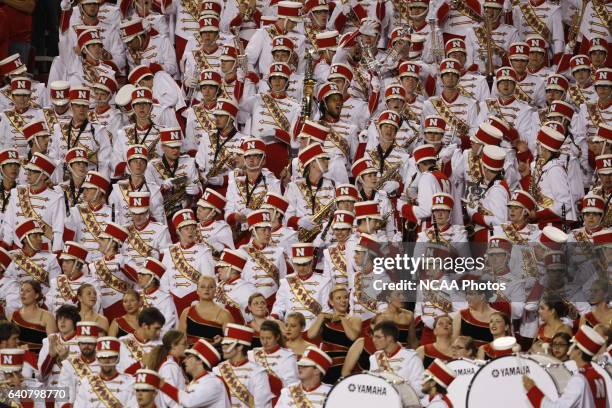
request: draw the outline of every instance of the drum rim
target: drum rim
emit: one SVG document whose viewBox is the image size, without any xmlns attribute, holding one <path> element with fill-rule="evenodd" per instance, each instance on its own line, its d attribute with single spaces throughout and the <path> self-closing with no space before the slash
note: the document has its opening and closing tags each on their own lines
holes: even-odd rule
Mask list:
<svg viewBox="0 0 612 408">
<path fill-rule="evenodd" d="M 382 376 L 378 376 L 375 372 L 371 372 L 367 371 L 369 372 L 354 373 L 340 379 L 331 387 L 326 396 L 323 404 L 323 408 L 326 408 L 328 400 L 333 390 L 342 382 L 347 379 L 351 377 L 360 375 L 373 376 L 381 379 L 394 388 L 392 384 L 385 380 Z M 401 395 L 396 391 L 400 401 L 400 405 L 402 402 Z M 386 408 L 393 408 L 391 407 L 383 407 Z M 417 396 L 418 398 L 418 393 Z"/>
<path fill-rule="evenodd" d="M 517 358 L 517 354 L 513 353 L 512 355 L 507 355 L 498 357 L 488 361 L 488 362 L 479 368 L 473 376 L 468 387 L 465 400 L 465 407 L 469 407 L 468 403 L 470 394 L 474 380 L 481 371 L 491 362 L 507 358 Z M 547 373 L 552 380 L 554 385 L 557 390 L 558 395 L 561 395 L 562 391 L 559 391 L 559 385 L 554 377 L 547 372 Z M 538 364 L 540 364 L 536 360 L 529 358 L 529 359 Z M 569 372 L 566 366 L 563 367 Z M 527 356 L 523 354 L 520 354 L 520 356 Z"/>
</svg>

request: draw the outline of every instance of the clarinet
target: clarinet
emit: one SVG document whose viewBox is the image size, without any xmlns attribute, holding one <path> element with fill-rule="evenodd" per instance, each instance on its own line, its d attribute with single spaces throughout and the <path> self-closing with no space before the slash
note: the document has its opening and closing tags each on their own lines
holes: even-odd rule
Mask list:
<svg viewBox="0 0 612 408">
<path fill-rule="evenodd" d="M 440 235 L 439 237 L 440 232 L 439 229 L 435 216 L 432 216 L 432 223 L 433 225 L 436 242 L 440 242 Z"/>
<path fill-rule="evenodd" d="M 562 204 L 561 213 L 562 220 L 563 226 L 562 225 L 563 232 L 567 233 L 567 225 L 566 212 L 566 208 L 565 204 Z"/>
<path fill-rule="evenodd" d="M 111 221 L 114 222 L 115 222 L 115 204 L 112 204 L 111 209 Z"/>
</svg>

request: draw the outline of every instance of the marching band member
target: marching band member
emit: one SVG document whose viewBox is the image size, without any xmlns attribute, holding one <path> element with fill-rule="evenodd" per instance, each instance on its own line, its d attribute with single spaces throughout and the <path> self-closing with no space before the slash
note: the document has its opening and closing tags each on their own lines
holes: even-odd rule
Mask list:
<svg viewBox="0 0 612 408">
<path fill-rule="evenodd" d="M 3 379 L 7 387 L 14 388 L 12 387 L 28 389 L 41 386 L 40 382 L 32 378 L 24 378 L 22 373 L 26 357 L 26 351 L 19 348 L 4 348 L 0 350 L 0 359 L 2 359 L 2 365 L 0 365 L 0 370 L 3 375 Z M 45 401 L 40 399 L 34 400 L 25 396 L 18 396 L 7 396 L 10 401 L 10 406 L 29 406 L 35 408 L 40 408 L 45 407 Z"/>
<path fill-rule="evenodd" d="M 237 324 L 229 323 L 224 329 L 224 337 L 222 341 L 223 356 L 225 361 L 212 369 L 215 374 L 222 378 L 230 393 L 230 397 L 233 407 L 248 407 L 255 406 L 265 408 L 271 408 L 272 394 L 265 369 L 247 358 L 247 347 L 251 347 L 251 342 L 254 332 L 251 328 Z"/>
<path fill-rule="evenodd" d="M 284 322 L 283 333 L 285 340 L 286 347 L 294 353 L 299 360 L 304 354 L 307 348 L 313 345 L 311 342 L 306 341 L 303 337 L 306 327 L 306 321 L 303 314 L 299 312 L 292 312 L 287 315 Z"/>
<path fill-rule="evenodd" d="M 282 225 L 285 223 L 284 216 L 289 206 L 289 202 L 285 198 L 278 194 L 272 192 L 268 192 L 265 197 L 265 201 L 261 208 L 266 209 L 270 211 L 271 227 L 271 242 L 273 245 L 283 247 L 286 256 L 289 257 L 291 252 L 291 246 L 298 242 L 297 230 Z"/>
<path fill-rule="evenodd" d="M 78 388 L 76 397 L 73 406 L 75 408 L 83 408 L 90 407 L 101 408 L 109 405 L 137 406 L 137 403 L 133 387 L 134 377 L 128 374 L 118 372 L 117 365 L 121 362 L 120 359 L 121 342 L 116 338 L 110 337 L 98 337 L 96 345 L 96 351 L 95 355 L 100 367 L 100 372 L 88 375 Z"/>
<path fill-rule="evenodd" d="M 534 35 L 539 35 L 552 43 L 552 52 L 556 60 L 563 51 L 565 45 L 563 32 L 562 13 L 561 6 L 557 5 L 545 0 L 530 0 L 513 9 L 512 20 L 517 28 L 519 37 L 523 41 Z"/>
<path fill-rule="evenodd" d="M 138 405 L 138 408 L 156 408 L 156 400 L 158 396 L 158 392 L 160 379 L 158 373 L 154 371 L 146 369 L 140 369 L 136 371 L 134 385 L 135 394 Z"/>
<path fill-rule="evenodd" d="M 420 391 L 427 396 L 427 408 L 452 408 L 452 404 L 447 395 L 448 388 L 456 377 L 456 373 L 448 367 L 446 365 L 442 360 L 436 358 L 432 363 L 425 371 L 425 381 Z"/>
<path fill-rule="evenodd" d="M 185 149 L 191 155 L 199 150 L 199 146 L 204 137 L 213 134 L 217 128 L 214 113 L 217 107 L 217 99 L 223 97 L 222 78 L 220 73 L 210 67 L 201 71 L 198 78 L 198 82 L 191 88 L 196 90 L 191 93 L 191 100 L 186 100 L 192 104 L 183 115 L 187 118 L 185 137 Z M 194 100 L 194 93 L 198 93 L 199 100 Z M 201 159 L 196 159 L 199 165 L 201 165 Z"/>
<path fill-rule="evenodd" d="M 70 82 L 61 80 L 57 81 L 49 82 L 50 102 L 50 106 L 43 108 L 43 113 L 44 113 L 48 129 L 53 129 L 56 123 L 64 123 L 70 121 L 72 113 L 70 109 L 68 95 L 70 87 Z"/>
<path fill-rule="evenodd" d="M 113 76 L 104 75 L 100 75 L 92 87 L 92 94 L 95 104 L 95 108 L 89 112 L 91 121 L 96 123 L 107 130 L 110 138 L 117 133 L 118 129 L 124 125 L 121 113 L 118 108 L 116 108 L 111 100 L 116 95 L 118 88 L 118 84 L 116 80 Z M 108 170 L 110 171 L 110 162 Z"/>
<path fill-rule="evenodd" d="M 513 191 L 507 204 L 507 218 L 509 222 L 496 225 L 494 227 L 493 235 L 503 237 L 515 245 L 523 245 L 529 242 L 533 242 L 539 235 L 539 229 L 536 224 L 530 224 L 528 221 L 537 208 L 537 204 L 534 198 L 526 191 L 520 189 Z"/>
<path fill-rule="evenodd" d="M 68 180 L 61 182 L 53 188 L 54 190 L 62 194 L 66 210 L 83 203 L 83 190 L 82 185 L 85 180 L 89 166 L 89 160 L 87 157 L 87 150 L 80 147 L 74 147 L 66 152 L 64 163 L 64 168 L 60 180 L 63 180 L 63 176 L 68 176 Z M 54 174 L 54 178 L 58 178 L 58 170 Z"/>
<path fill-rule="evenodd" d="M 132 333 L 130 333 L 118 339 L 121 344 L 120 353 L 120 360 L 118 364 L 122 372 L 127 374 L 134 375 L 137 370 L 144 367 L 146 362 L 144 360 L 147 354 L 151 352 L 153 348 L 161 343 L 159 338 L 161 330 L 164 325 L 166 320 L 161 311 L 154 307 L 146 307 L 140 311 L 138 318 L 138 328 Z"/>
<path fill-rule="evenodd" d="M 10 84 L 12 78 L 17 77 L 22 77 L 28 75 L 27 66 L 21 61 L 21 57 L 18 52 L 7 57 L 0 61 L 0 78 L 2 81 L 2 86 L 0 89 L 0 111 L 3 111 L 14 106 L 14 102 L 10 96 L 11 85 Z M 31 99 L 33 103 L 39 106 L 47 106 L 47 101 L 45 95 L 46 88 L 44 83 L 33 80 L 32 84 L 35 92 Z M 49 90 L 53 89 L 51 85 Z"/>
<path fill-rule="evenodd" d="M 324 260 L 323 275 L 330 279 L 334 287 L 340 284 L 347 284 L 349 279 L 348 269 L 351 258 L 351 252 L 349 247 L 355 216 L 353 212 L 341 210 L 335 211 L 331 227 L 336 242 L 324 249 L 323 254 Z"/>
<path fill-rule="evenodd" d="M 196 215 L 198 219 L 198 230 L 201 241 L 208 244 L 211 248 L 215 257 L 226 248 L 234 249 L 234 243 L 230 226 L 223 220 L 222 215 L 227 201 L 226 197 L 211 188 L 207 188 L 197 203 Z"/>
<path fill-rule="evenodd" d="M 20 175 L 21 162 L 17 150 L 13 149 L 4 149 L 0 151 L 0 174 L 2 177 L 0 184 L 0 198 L 1 202 L 0 213 L 0 223 L 4 218 L 5 214 L 11 194 L 14 188 L 17 187 L 17 181 Z"/>
<path fill-rule="evenodd" d="M 147 369 L 157 372 L 160 377 L 180 390 L 183 390 L 187 384 L 187 378 L 180 363 L 184 358 L 187 347 L 187 337 L 184 332 L 177 330 L 168 330 L 162 337 L 162 343 L 149 352 L 147 359 Z M 174 402 L 166 394 L 158 394 L 156 401 L 159 406 L 173 406 Z"/>
<path fill-rule="evenodd" d="M 2 225 L 2 239 L 6 247 L 13 245 L 19 246 L 21 241 L 16 234 L 17 227 L 27 219 L 35 219 L 41 229 L 43 236 L 43 243 L 47 244 L 52 251 L 60 251 L 62 247 L 62 237 L 66 210 L 61 195 L 48 187 L 48 181 L 56 168 L 56 164 L 48 157 L 40 153 L 34 153 L 28 164 L 25 164 L 27 185 L 18 185 L 11 194 Z"/>
<path fill-rule="evenodd" d="M 593 69 L 589 57 L 580 53 L 579 55 L 574 55 L 570 60 L 570 69 L 571 75 L 574 79 L 575 83 L 570 85 L 568 92 L 569 99 L 578 107 L 584 103 L 595 103 L 597 100 L 597 95 L 594 88 L 592 75 L 593 73 Z"/>
<path fill-rule="evenodd" d="M 138 312 L 145 306 L 139 293 L 133 289 L 128 289 L 124 295 L 122 301 L 125 314 L 114 319 L 111 323 L 109 327 L 108 333 L 110 336 L 119 338 L 135 331 L 138 326 Z"/>
<path fill-rule="evenodd" d="M 213 373 L 212 370 L 220 361 L 221 357 L 216 349 L 209 343 L 205 340 L 199 339 L 191 348 L 185 351 L 185 363 L 186 371 L 193 379 L 183 390 L 179 389 L 163 379 L 160 382 L 160 388 L 163 393 L 181 406 L 192 408 L 231 408 L 229 392 L 224 385 L 223 380 Z"/>
<path fill-rule="evenodd" d="M 489 329 L 489 323 L 491 316 L 497 311 L 489 304 L 488 299 L 489 293 L 485 291 L 470 290 L 465 291 L 465 296 L 467 303 L 467 308 L 461 309 L 457 315 L 453 317 L 453 330 L 454 336 L 471 336 L 478 347 L 492 341 L 493 337 Z"/>
<path fill-rule="evenodd" d="M 303 357 L 298 361 L 299 383 L 292 384 L 282 389 L 281 395 L 275 407 L 284 408 L 299 407 L 299 401 L 306 400 L 309 405 L 313 407 L 322 407 L 332 386 L 321 382 L 331 366 L 332 360 L 327 353 L 314 346 L 310 346 L 306 350 Z"/>
<path fill-rule="evenodd" d="M 102 226 L 113 219 L 113 215 L 112 208 L 106 202 L 107 193 L 110 188 L 110 180 L 100 173 L 93 171 L 89 171 L 82 185 L 84 197 L 83 199 L 84 203 L 76 206 L 70 209 L 70 214 L 66 221 L 64 236 L 66 240 L 73 240 L 78 242 L 82 242 L 84 247 L 88 249 L 88 261 L 91 262 L 103 256 L 98 243 L 100 236 L 103 232 Z"/>
<path fill-rule="evenodd" d="M 594 281 L 590 288 L 590 295 L 589 302 L 593 308 L 581 317 L 580 323 L 593 327 L 604 322 L 609 322 L 612 317 L 612 309 L 606 300 L 605 295 L 606 284 L 605 280 L 599 279 Z"/>
<path fill-rule="evenodd" d="M 530 46 L 525 42 L 516 42 L 512 43 L 508 51 L 508 58 L 511 66 L 515 71 L 517 75 L 517 79 L 515 89 L 515 96 L 516 98 L 533 106 L 544 107 L 546 102 L 544 86 L 544 79 L 530 73 L 527 69 Z M 496 92 L 497 88 L 493 88 L 493 96 L 496 96 Z"/>
<path fill-rule="evenodd" d="M 171 220 L 179 236 L 179 242 L 163 250 L 162 255 L 162 262 L 166 269 L 161 281 L 161 288 L 168 288 L 173 298 L 179 316 L 197 297 L 196 289 L 202 276 L 214 277 L 214 262 L 210 250 L 203 244 L 196 243 L 197 222 L 192 210 L 185 209 L 176 212 Z"/>
<path fill-rule="evenodd" d="M 391 322 L 383 321 L 374 325 L 373 332 L 373 340 L 377 351 L 369 357 L 370 363 L 370 371 L 383 370 L 398 375 L 407 381 L 417 393 L 421 390 L 421 385 L 424 371 L 423 364 L 416 352 L 410 349 L 404 348 L 398 343 L 398 328 Z"/>
<path fill-rule="evenodd" d="M 491 315 L 489 322 L 489 329 L 494 340 L 478 348 L 477 358 L 480 360 L 489 360 L 506 355 L 509 355 L 513 353 L 512 348 L 507 348 L 503 350 L 499 350 L 496 346 L 495 340 L 511 335 L 512 328 L 509 316 L 500 312 L 496 312 Z"/>
<path fill-rule="evenodd" d="M 262 346 L 259 336 L 259 332 L 262 325 L 271 318 L 269 310 L 266 297 L 257 291 L 249 296 L 248 303 L 248 309 L 251 315 L 248 325 L 255 330 L 252 342 L 253 349 Z M 302 336 L 302 331 L 300 331 L 300 336 Z"/>
<path fill-rule="evenodd" d="M 435 318 L 433 326 L 433 334 L 436 340 L 432 343 L 421 345 L 415 350 L 423 362 L 423 365 L 426 369 L 431 366 L 435 360 L 447 362 L 453 359 L 452 352 L 452 327 L 453 319 L 448 315 L 440 315 Z"/>
<path fill-rule="evenodd" d="M 242 279 L 241 274 L 247 262 L 247 260 L 240 251 L 224 249 L 216 266 L 218 275 L 219 283 L 216 295 L 216 301 L 224 306 L 232 314 L 234 321 L 243 324 L 249 307 L 249 299 L 252 294 L 256 293 L 256 288 L 253 284 Z"/>
<path fill-rule="evenodd" d="M 175 305 L 169 292 L 164 288 L 160 288 L 160 282 L 165 272 L 165 266 L 154 258 L 147 258 L 142 268 L 138 269 L 138 284 L 142 290 L 141 295 L 143 306 L 150 308 L 155 308 L 163 313 L 165 320 L 162 329 L 162 333 L 176 327 L 178 318 Z"/>
</svg>

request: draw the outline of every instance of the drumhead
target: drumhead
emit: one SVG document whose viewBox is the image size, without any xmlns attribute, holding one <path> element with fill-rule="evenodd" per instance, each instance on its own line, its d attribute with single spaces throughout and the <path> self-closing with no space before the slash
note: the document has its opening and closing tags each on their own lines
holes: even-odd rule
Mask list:
<svg viewBox="0 0 612 408">
<path fill-rule="evenodd" d="M 557 386 L 557 390 L 561 393 L 565 388 L 572 375 L 571 371 L 567 367 L 564 363 L 552 356 L 544 354 L 534 354 L 527 357 L 537 361 L 541 365 L 547 368 L 549 372 L 552 376 Z"/>
<path fill-rule="evenodd" d="M 454 408 L 465 408 L 467 390 L 472 379 L 475 374 L 479 369 L 481 365 L 472 360 L 464 359 L 458 359 L 446 363 L 446 365 L 456 373 L 456 377 L 448 388 L 447 391 L 447 396 L 451 401 Z"/>
<path fill-rule="evenodd" d="M 532 408 L 522 382 L 522 376 L 527 375 L 532 378 L 540 389 L 545 395 L 555 399 L 559 397 L 561 391 L 557 387 L 557 383 L 547 369 L 534 359 L 511 355 L 494 359 L 479 369 L 472 379 L 467 391 L 466 406 L 477 408 L 491 406 L 491 399 L 495 399 L 495 408 Z M 503 395 L 503 399 L 498 397 Z"/>
<path fill-rule="evenodd" d="M 421 407 L 416 393 L 402 378 L 389 373 L 362 373 L 352 375 L 347 377 L 335 384 L 327 396 L 324 407 L 329 408 L 419 408 Z"/>
</svg>

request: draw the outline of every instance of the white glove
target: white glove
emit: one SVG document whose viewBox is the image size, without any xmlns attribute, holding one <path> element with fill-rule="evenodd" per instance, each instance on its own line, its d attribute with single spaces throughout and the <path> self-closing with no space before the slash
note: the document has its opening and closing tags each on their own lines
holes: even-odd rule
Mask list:
<svg viewBox="0 0 612 408">
<path fill-rule="evenodd" d="M 210 246 L 212 247 L 215 252 L 222 252 L 225 247 L 222 243 L 213 241 L 208 243 L 211 245 Z"/>
<path fill-rule="evenodd" d="M 525 310 L 529 312 L 534 312 L 538 310 L 538 302 L 536 302 L 530 301 L 525 304 Z"/>
<path fill-rule="evenodd" d="M 309 216 L 304 216 L 306 217 L 301 217 L 298 221 L 298 226 L 307 230 L 312 230 L 315 226 L 316 225 Z"/>
<path fill-rule="evenodd" d="M 72 2 L 69 0 L 61 0 L 60 6 L 61 8 L 61 10 L 66 10 L 66 11 L 71 9 L 72 7 Z"/>
<path fill-rule="evenodd" d="M 351 12 L 351 7 L 350 2 L 346 1 L 348 2 L 339 2 L 341 3 L 340 10 L 345 16 L 348 16 Z"/>
<path fill-rule="evenodd" d="M 187 88 L 196 88 L 196 79 L 193 77 L 189 77 L 184 80 L 184 87 Z"/>
<path fill-rule="evenodd" d="M 359 29 L 359 32 L 364 35 L 373 36 L 375 36 L 378 32 L 378 25 L 375 21 L 369 20 L 365 20 L 361 25 Z"/>
<path fill-rule="evenodd" d="M 246 72 L 243 70 L 241 66 L 238 66 L 236 73 L 237 79 L 238 81 L 243 82 L 246 76 Z"/>
<path fill-rule="evenodd" d="M 390 195 L 396 192 L 399 187 L 399 182 L 392 180 L 391 180 L 384 183 L 382 189 L 389 195 Z"/>
<path fill-rule="evenodd" d="M 373 92 L 378 93 L 380 90 L 381 83 L 379 77 L 376 75 L 372 75 L 371 79 L 371 83 Z"/>
<path fill-rule="evenodd" d="M 219 176 L 215 176 L 207 179 L 207 182 L 208 184 L 217 186 L 222 185 L 224 181 L 224 177 L 220 175 Z"/>
<path fill-rule="evenodd" d="M 169 190 L 170 190 L 173 188 L 173 184 L 174 178 L 169 178 L 164 180 L 163 180 L 161 185 L 162 189 Z"/>
</svg>

